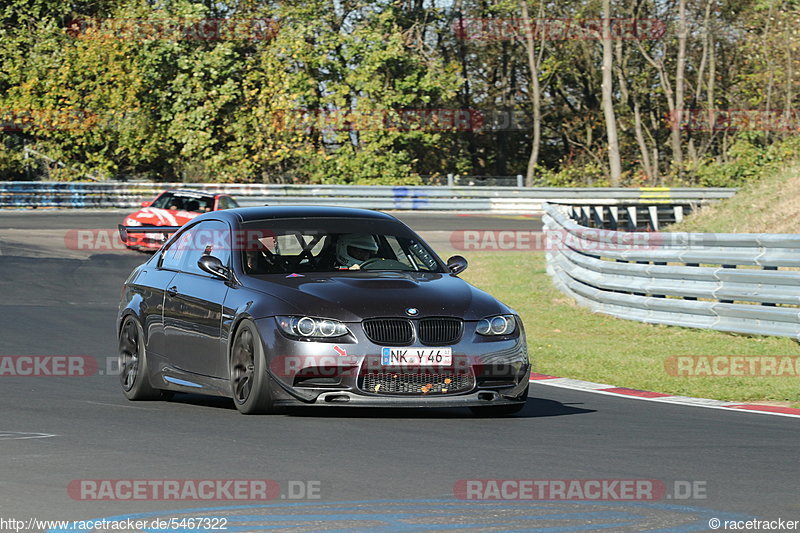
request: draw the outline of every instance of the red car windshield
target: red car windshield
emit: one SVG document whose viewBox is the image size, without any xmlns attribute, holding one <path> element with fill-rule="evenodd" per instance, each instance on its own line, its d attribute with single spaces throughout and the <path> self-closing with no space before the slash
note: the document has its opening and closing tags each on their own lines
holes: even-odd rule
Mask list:
<svg viewBox="0 0 800 533">
<path fill-rule="evenodd" d="M 193 212 L 198 212 L 200 213 L 213 210 L 214 206 L 214 196 L 193 196 L 182 195 L 166 192 L 161 195 L 152 203 L 150 207 L 162 209 L 177 210 Z"/>
</svg>

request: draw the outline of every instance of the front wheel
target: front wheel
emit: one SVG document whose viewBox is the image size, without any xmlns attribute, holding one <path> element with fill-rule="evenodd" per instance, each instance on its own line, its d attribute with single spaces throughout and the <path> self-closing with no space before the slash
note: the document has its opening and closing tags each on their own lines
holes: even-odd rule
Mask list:
<svg viewBox="0 0 800 533">
<path fill-rule="evenodd" d="M 273 399 L 271 378 L 267 373 L 267 367 L 263 347 L 260 336 L 253 321 L 245 320 L 241 324 L 237 331 L 233 341 L 230 360 L 230 370 L 231 392 L 236 407 L 242 414 L 265 414 L 278 412 Z"/>
</svg>

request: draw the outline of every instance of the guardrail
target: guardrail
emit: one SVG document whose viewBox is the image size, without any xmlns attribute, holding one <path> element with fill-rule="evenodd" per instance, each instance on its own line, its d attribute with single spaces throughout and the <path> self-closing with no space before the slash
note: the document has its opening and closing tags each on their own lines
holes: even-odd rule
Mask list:
<svg viewBox="0 0 800 533">
<path fill-rule="evenodd" d="M 363 186 L 339 185 L 249 184 L 215 184 L 108 182 L 76 183 L 70 182 L 0 182 L 0 207 L 121 208 L 137 207 L 143 200 L 150 200 L 165 189 L 180 188 L 231 194 L 244 206 L 300 204 L 315 205 L 339 205 L 387 210 L 425 210 L 497 212 L 533 214 L 543 212 L 544 202 L 585 202 L 587 206 L 597 205 L 618 206 L 665 204 L 679 204 L 689 208 L 735 195 L 735 189 L 648 188 L 552 188 L 441 186 Z"/>
<path fill-rule="evenodd" d="M 750 334 L 785 336 L 800 340 L 800 271 L 785 269 L 800 267 L 800 234 L 737 234 L 624 232 L 581 226 L 570 218 L 571 209 L 566 206 L 546 205 L 543 220 L 549 245 L 546 252 L 547 270 L 554 283 L 560 290 L 594 311 L 636 321 Z"/>
</svg>

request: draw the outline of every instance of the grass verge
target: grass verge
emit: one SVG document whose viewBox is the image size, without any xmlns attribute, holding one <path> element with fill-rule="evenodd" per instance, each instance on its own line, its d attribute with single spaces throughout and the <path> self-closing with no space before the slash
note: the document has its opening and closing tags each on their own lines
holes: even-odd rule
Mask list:
<svg viewBox="0 0 800 533">
<path fill-rule="evenodd" d="M 704 330 L 645 324 L 593 313 L 554 288 L 545 271 L 544 254 L 527 252 L 480 252 L 469 254 L 470 267 L 461 277 L 490 293 L 518 311 L 524 321 L 533 368 L 536 372 L 633 388 L 682 395 L 734 401 L 772 401 L 800 403 L 800 377 L 685 377 L 670 375 L 665 366 L 665 360 L 670 356 L 698 355 L 749 356 L 800 356 L 800 346 L 790 339 L 773 337 L 751 337 Z"/>
<path fill-rule="evenodd" d="M 721 233 L 800 233 L 800 164 L 794 163 L 773 174 L 767 175 L 742 187 L 734 197 L 713 205 L 706 206 L 685 219 L 682 223 L 671 226 L 666 231 L 712 232 Z"/>
</svg>

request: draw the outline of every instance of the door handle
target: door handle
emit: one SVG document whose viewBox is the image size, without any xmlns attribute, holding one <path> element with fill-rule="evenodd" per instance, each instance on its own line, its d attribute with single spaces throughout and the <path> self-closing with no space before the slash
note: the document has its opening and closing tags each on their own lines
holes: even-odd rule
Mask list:
<svg viewBox="0 0 800 533">
<path fill-rule="evenodd" d="M 173 287 L 170 287 L 166 290 L 167 294 L 171 297 L 175 297 L 178 293 L 178 291 L 176 286 L 171 286 Z"/>
</svg>

